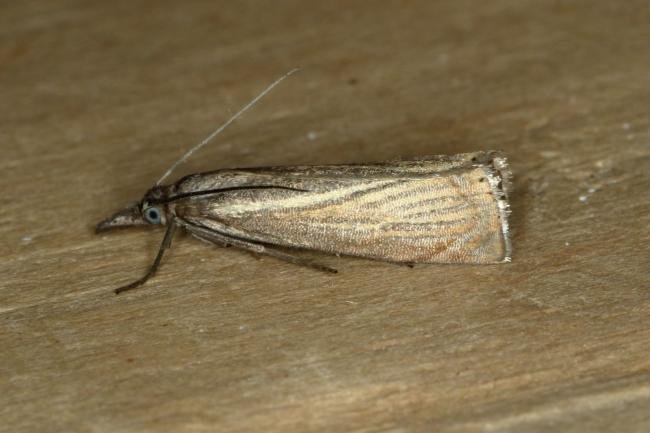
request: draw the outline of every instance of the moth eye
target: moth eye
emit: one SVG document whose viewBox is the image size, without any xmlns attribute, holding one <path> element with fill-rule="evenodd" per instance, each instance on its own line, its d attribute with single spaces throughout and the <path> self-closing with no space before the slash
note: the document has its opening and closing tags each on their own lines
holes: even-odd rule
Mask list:
<svg viewBox="0 0 650 433">
<path fill-rule="evenodd" d="M 154 207 L 150 207 L 144 210 L 144 216 L 147 222 L 151 224 L 160 224 L 161 222 L 161 214 L 159 210 Z"/>
</svg>

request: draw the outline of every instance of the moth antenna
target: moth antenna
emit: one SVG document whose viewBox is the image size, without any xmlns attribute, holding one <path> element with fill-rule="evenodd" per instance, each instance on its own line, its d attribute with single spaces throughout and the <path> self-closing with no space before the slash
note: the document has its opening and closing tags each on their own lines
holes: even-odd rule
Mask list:
<svg viewBox="0 0 650 433">
<path fill-rule="evenodd" d="M 160 185 L 178 166 L 184 162 L 194 153 L 208 143 L 239 117 L 254 105 L 280 83 L 291 75 L 299 70 L 299 68 L 295 68 L 279 78 L 271 84 L 224 123 L 204 139 L 189 150 L 168 169 L 165 173 L 156 183 L 156 185 Z"/>
</svg>

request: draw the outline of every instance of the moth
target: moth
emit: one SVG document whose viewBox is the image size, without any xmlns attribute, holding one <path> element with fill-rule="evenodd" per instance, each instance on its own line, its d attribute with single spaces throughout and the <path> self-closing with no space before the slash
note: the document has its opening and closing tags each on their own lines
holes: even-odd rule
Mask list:
<svg viewBox="0 0 650 433">
<path fill-rule="evenodd" d="M 140 201 L 121 210 L 98 224 L 95 231 L 100 232 L 120 227 L 141 226 L 166 226 L 164 238 L 153 264 L 142 278 L 114 291 L 118 293 L 138 287 L 154 275 L 178 227 L 202 241 L 222 247 L 229 246 L 328 272 L 337 271 L 301 256 L 295 252 L 307 250 L 407 264 L 426 263 L 453 263 L 484 264 L 508 262 L 512 258 L 508 221 L 509 212 L 508 194 L 511 183 L 511 174 L 505 155 L 496 151 L 483 151 L 447 156 L 422 157 L 416 160 L 365 164 L 225 169 L 189 175 L 169 185 L 161 184 L 177 165 L 216 134 L 212 134 L 179 160 Z M 253 100 L 219 129 L 217 133 L 253 104 Z M 255 99 L 262 96 L 288 74 L 271 85 Z"/>
</svg>

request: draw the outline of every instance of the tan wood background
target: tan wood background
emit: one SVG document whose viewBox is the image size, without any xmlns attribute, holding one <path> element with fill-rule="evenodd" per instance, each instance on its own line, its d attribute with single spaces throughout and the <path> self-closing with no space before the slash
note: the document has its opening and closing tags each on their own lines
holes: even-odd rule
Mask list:
<svg viewBox="0 0 650 433">
<path fill-rule="evenodd" d="M 412 432 L 650 431 L 650 10 L 647 1 L 533 0 L 456 1 L 130 1 L 7 1 L 0 3 L 0 190 L 0 430 L 8 432 Z M 96 236 L 94 223 L 139 197 L 177 157 L 277 77 L 295 66 L 302 69 L 177 173 L 242 166 L 360 162 L 497 148 L 509 154 L 517 187 L 513 197 L 514 263 L 495 266 L 418 266 L 413 269 L 364 260 L 317 256 L 341 271 L 336 277 L 236 251 L 212 248 L 186 236 L 178 236 L 157 277 L 141 290 L 115 297 L 111 290 L 141 275 L 151 261 L 162 235 L 161 230 L 133 230 Z"/>
</svg>

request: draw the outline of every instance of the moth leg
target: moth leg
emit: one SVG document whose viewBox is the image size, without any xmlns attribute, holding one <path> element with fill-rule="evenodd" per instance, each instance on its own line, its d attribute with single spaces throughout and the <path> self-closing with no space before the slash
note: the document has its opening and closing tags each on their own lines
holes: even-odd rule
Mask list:
<svg viewBox="0 0 650 433">
<path fill-rule="evenodd" d="M 233 246 L 249 252 L 253 254 L 271 256 L 287 262 L 325 272 L 332 273 L 338 273 L 336 269 L 314 262 L 310 260 L 289 254 L 274 248 L 243 240 L 234 238 L 200 227 L 189 225 L 184 227 L 192 234 L 200 239 L 211 242 L 218 245 L 229 244 Z"/>
<path fill-rule="evenodd" d="M 263 254 L 277 258 L 284 261 L 298 265 L 308 267 L 320 271 L 331 273 L 337 273 L 338 271 L 334 268 L 330 267 L 311 261 L 311 260 L 292 255 L 281 251 L 263 246 L 264 250 L 259 254 Z"/>
<path fill-rule="evenodd" d="M 190 231 L 190 234 L 197 239 L 209 244 L 214 245 L 225 248 L 229 248 L 233 246 L 232 243 L 228 243 L 222 239 L 218 239 L 214 237 L 209 239 L 203 234 L 200 235 L 194 232 Z M 262 257 L 260 255 L 258 252 L 250 250 L 246 250 L 252 257 L 258 260 Z M 190 230 L 189 228 L 186 229 Z"/>
<path fill-rule="evenodd" d="M 232 245 L 231 243 L 227 243 L 222 239 L 211 238 L 209 239 L 205 236 L 202 234 L 198 234 L 194 231 L 190 231 L 190 234 L 195 237 L 195 238 L 211 245 L 215 245 L 220 247 L 227 248 L 231 247 Z M 186 229 L 190 230 L 189 228 Z"/>
<path fill-rule="evenodd" d="M 170 247 L 174 232 L 175 232 L 176 226 L 173 220 L 171 220 L 168 226 L 164 237 L 155 259 L 148 271 L 143 277 L 127 285 L 118 288 L 114 290 L 115 294 L 134 289 L 145 283 L 150 278 L 154 275 L 158 268 L 164 254 L 164 251 Z"/>
</svg>

